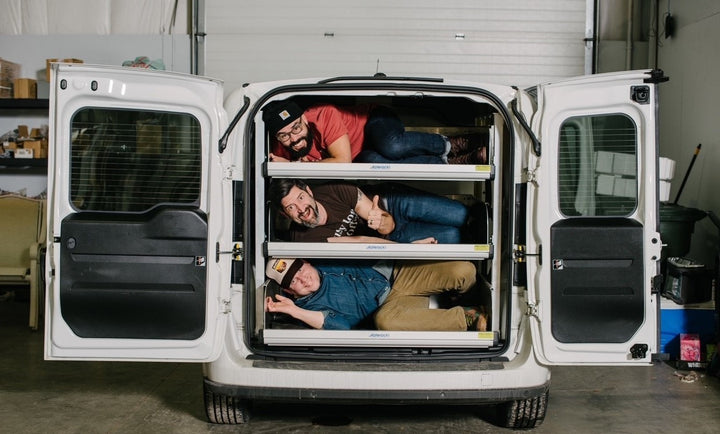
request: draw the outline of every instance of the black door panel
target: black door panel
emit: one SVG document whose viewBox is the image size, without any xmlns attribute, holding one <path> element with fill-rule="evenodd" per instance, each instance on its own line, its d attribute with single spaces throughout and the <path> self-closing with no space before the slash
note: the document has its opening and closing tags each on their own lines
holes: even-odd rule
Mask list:
<svg viewBox="0 0 720 434">
<path fill-rule="evenodd" d="M 628 341 L 643 324 L 645 304 L 643 289 L 643 227 L 635 220 L 620 218 L 590 218 L 572 219 L 558 221 L 551 229 L 551 255 L 552 259 L 551 286 L 552 332 L 556 340 L 565 343 L 619 343 Z"/>
<path fill-rule="evenodd" d="M 196 339 L 205 332 L 207 225 L 206 216 L 196 210 L 159 208 L 142 215 L 126 215 L 115 213 L 92 213 L 72 214 L 63 220 L 61 229 L 60 298 L 62 316 L 71 329 L 82 338 Z"/>
</svg>

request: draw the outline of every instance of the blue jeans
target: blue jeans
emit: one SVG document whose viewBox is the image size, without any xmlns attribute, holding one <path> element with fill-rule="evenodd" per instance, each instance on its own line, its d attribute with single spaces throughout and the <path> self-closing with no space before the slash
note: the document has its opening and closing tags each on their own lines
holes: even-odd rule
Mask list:
<svg viewBox="0 0 720 434">
<path fill-rule="evenodd" d="M 363 150 L 354 161 L 368 163 L 401 163 L 424 164 L 446 164 L 447 144 L 444 137 L 438 134 L 415 132 L 407 132 L 398 116 L 389 109 L 384 107 L 377 107 L 371 111 L 365 127 L 365 141 L 363 145 Z"/>
<path fill-rule="evenodd" d="M 403 185 L 392 184 L 384 187 L 378 193 L 382 199 L 387 211 L 392 215 L 395 222 L 395 229 L 388 235 L 388 239 L 396 242 L 407 243 L 428 237 L 435 237 L 440 244 L 454 244 L 461 243 L 461 230 L 465 224 L 469 213 L 467 208 L 460 202 L 441 196 L 414 189 Z"/>
</svg>

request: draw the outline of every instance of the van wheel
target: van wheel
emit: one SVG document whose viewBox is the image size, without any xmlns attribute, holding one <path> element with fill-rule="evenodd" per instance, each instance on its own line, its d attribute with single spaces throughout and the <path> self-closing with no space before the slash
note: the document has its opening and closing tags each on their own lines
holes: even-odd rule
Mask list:
<svg viewBox="0 0 720 434">
<path fill-rule="evenodd" d="M 502 426 L 515 429 L 526 429 L 533 428 L 540 425 L 545 417 L 549 392 L 545 391 L 542 395 L 528 399 L 512 401 L 500 404 L 497 407 L 499 420 Z"/>
<path fill-rule="evenodd" d="M 205 384 L 204 391 L 204 399 L 207 419 L 212 423 L 221 424 L 245 424 L 250 418 L 250 411 L 249 413 L 250 401 L 239 399 L 235 397 L 217 393 L 212 391 Z"/>
</svg>

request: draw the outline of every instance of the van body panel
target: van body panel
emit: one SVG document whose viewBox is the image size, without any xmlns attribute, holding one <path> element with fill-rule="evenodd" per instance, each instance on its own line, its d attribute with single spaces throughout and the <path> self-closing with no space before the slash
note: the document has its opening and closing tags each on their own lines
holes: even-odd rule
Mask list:
<svg viewBox="0 0 720 434">
<path fill-rule="evenodd" d="M 532 126 L 543 144 L 541 156 L 531 155 L 530 168 L 534 182 L 528 184 L 528 207 L 532 216 L 528 222 L 528 252 L 538 252 L 528 263 L 528 292 L 532 315 L 533 341 L 539 358 L 546 364 L 648 364 L 657 349 L 656 296 L 651 293 L 651 281 L 658 273 L 660 249 L 656 215 L 656 174 L 657 144 L 655 135 L 656 85 L 649 82 L 650 74 L 636 71 L 575 79 L 538 87 L 538 110 Z"/>
<path fill-rule="evenodd" d="M 48 197 L 50 213 L 47 264 L 46 355 L 47 359 L 116 360 L 208 361 L 218 357 L 226 317 L 223 300 L 229 298 L 229 256 L 217 259 L 217 245 L 229 245 L 223 224 L 230 209 L 209 209 L 208 204 L 225 196 L 230 203 L 228 183 L 217 180 L 221 165 L 216 145 L 226 119 L 221 107 L 222 89 L 220 82 L 178 74 L 159 74 L 127 68 L 55 65 L 50 97 L 51 139 Z"/>
</svg>

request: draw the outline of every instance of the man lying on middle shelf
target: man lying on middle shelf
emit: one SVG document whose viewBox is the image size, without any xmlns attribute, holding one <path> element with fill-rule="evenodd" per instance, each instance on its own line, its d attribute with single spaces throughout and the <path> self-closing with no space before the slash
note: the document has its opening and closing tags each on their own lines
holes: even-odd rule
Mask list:
<svg viewBox="0 0 720 434">
<path fill-rule="evenodd" d="M 293 221 L 290 230 L 290 240 L 301 242 L 410 243 L 436 244 L 453 244 L 462 243 L 468 231 L 469 209 L 460 202 L 397 184 L 385 184 L 360 188 L 350 183 L 336 182 L 315 186 L 312 190 L 303 180 L 291 179 L 273 179 L 269 189 L 269 197 L 274 207 Z M 369 188 L 376 189 L 382 192 L 370 196 L 362 191 Z"/>
</svg>

